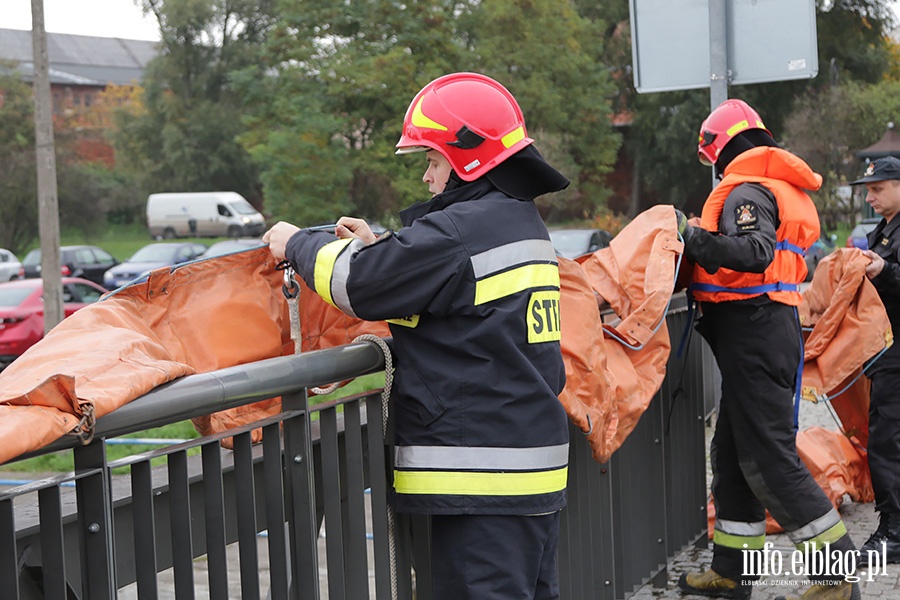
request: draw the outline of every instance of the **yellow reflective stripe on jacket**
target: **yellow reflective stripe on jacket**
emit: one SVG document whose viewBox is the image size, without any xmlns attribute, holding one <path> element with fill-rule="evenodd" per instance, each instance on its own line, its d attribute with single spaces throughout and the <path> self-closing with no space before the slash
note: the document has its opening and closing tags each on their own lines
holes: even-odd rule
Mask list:
<svg viewBox="0 0 900 600">
<path fill-rule="evenodd" d="M 536 287 L 552 287 L 559 288 L 559 278 L 556 254 L 550 241 L 542 239 L 528 239 L 502 245 L 472 256 L 471 261 L 476 281 L 474 305 L 480 305 Z"/>
<path fill-rule="evenodd" d="M 556 470 L 536 472 L 471 472 L 449 471 L 394 471 L 394 488 L 398 494 L 441 495 L 510 496 L 536 495 L 563 491 L 567 486 L 567 466 Z"/>
<path fill-rule="evenodd" d="M 531 288 L 542 287 L 559 287 L 560 283 L 558 268 L 556 264 L 531 264 L 485 278 L 476 282 L 475 305 L 484 304 Z"/>
<path fill-rule="evenodd" d="M 352 240 L 351 238 L 334 241 L 324 246 L 317 252 L 314 270 L 314 280 L 315 290 L 325 301 L 334 306 L 337 307 L 332 297 L 331 286 L 331 281 L 334 270 L 335 263 L 339 255 Z"/>
</svg>

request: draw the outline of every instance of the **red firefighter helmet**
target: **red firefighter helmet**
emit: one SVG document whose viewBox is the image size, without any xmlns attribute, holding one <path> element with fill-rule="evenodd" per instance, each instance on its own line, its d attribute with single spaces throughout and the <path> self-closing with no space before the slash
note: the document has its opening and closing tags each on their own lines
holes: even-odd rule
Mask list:
<svg viewBox="0 0 900 600">
<path fill-rule="evenodd" d="M 413 99 L 405 115 L 401 137 L 396 145 L 398 154 L 402 154 L 433 149 L 444 156 L 461 179 L 472 182 L 533 142 L 527 135 L 522 111 L 512 94 L 497 81 L 480 74 L 463 72 L 445 75 L 427 84 Z"/>
<path fill-rule="evenodd" d="M 744 101 L 737 99 L 728 99 L 711 112 L 701 126 L 698 143 L 698 154 L 700 162 L 707 166 L 714 166 L 721 152 L 730 141 L 741 132 L 752 129 L 761 129 L 772 135 L 765 126 L 759 114 Z"/>
</svg>

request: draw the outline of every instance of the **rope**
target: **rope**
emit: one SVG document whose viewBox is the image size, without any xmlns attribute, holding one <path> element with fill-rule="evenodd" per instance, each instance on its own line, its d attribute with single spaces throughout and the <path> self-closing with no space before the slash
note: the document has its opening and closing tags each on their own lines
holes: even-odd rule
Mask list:
<svg viewBox="0 0 900 600">
<path fill-rule="evenodd" d="M 294 269 L 289 264 L 278 267 L 284 269 L 284 279 L 283 292 L 289 305 L 290 330 L 290 334 L 294 344 L 294 353 L 299 355 L 302 351 L 302 341 L 299 312 L 299 300 L 300 288 L 294 278 Z M 331 393 L 339 387 L 340 382 L 336 382 L 324 387 L 314 387 L 308 389 L 315 395 L 323 395 Z"/>
<path fill-rule="evenodd" d="M 291 338 L 294 342 L 295 354 L 300 354 L 302 342 L 299 311 L 299 302 L 300 288 L 294 278 L 294 270 L 286 261 L 279 264 L 276 268 L 284 270 L 284 278 L 283 293 L 289 305 L 290 331 Z M 393 371 L 392 356 L 389 346 L 382 338 L 371 334 L 362 334 L 354 339 L 352 343 L 367 341 L 375 343 L 380 349 L 384 356 L 385 383 L 381 394 L 382 406 L 382 435 L 385 440 L 387 436 L 389 413 L 389 401 L 393 380 Z M 387 515 L 391 595 L 392 600 L 398 600 L 398 581 L 396 551 L 396 535 L 395 514 L 393 508 L 389 503 L 386 507 Z M 317 387 L 309 388 L 313 394 L 327 394 L 332 392 L 341 384 L 337 382 L 322 388 Z"/>
<path fill-rule="evenodd" d="M 371 334 L 362 334 L 353 340 L 353 342 L 369 341 L 374 343 L 383 351 L 384 359 L 385 383 L 381 394 L 382 404 L 382 435 L 386 439 L 388 430 L 389 410 L 389 401 L 393 380 L 393 374 L 392 355 L 390 349 L 384 339 Z M 396 552 L 396 535 L 395 514 L 393 508 L 389 503 L 386 508 L 387 512 L 390 574 L 391 582 L 391 596 L 393 600 L 398 599 L 398 582 Z"/>
</svg>

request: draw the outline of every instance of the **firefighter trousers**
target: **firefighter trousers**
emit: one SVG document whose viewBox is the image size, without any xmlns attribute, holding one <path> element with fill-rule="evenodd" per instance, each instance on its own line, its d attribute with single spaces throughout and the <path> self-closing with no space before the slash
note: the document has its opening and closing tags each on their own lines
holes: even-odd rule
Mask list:
<svg viewBox="0 0 900 600">
<path fill-rule="evenodd" d="M 871 400 L 869 410 L 869 435 L 867 447 L 868 459 L 875 498 L 875 509 L 882 513 L 900 513 L 900 392 L 900 369 L 878 369 L 871 377 Z"/>
<path fill-rule="evenodd" d="M 434 600 L 559 600 L 557 550 L 560 527 L 560 511 L 551 514 L 535 516 L 501 515 L 433 515 L 431 520 L 433 593 Z"/>
<path fill-rule="evenodd" d="M 838 514 L 797 454 L 793 418 L 793 407 L 796 377 L 801 357 L 802 341 L 796 309 L 758 296 L 750 300 L 703 304 L 698 330 L 708 342 L 716 358 L 722 377 L 722 392 L 710 454 L 713 475 L 712 492 L 716 510 L 712 570 L 735 581 L 759 579 L 759 573 L 745 573 L 744 549 L 762 549 L 765 539 L 766 508 L 800 549 L 802 542 L 817 542 L 817 550 L 849 552 L 856 550 Z"/>
</svg>

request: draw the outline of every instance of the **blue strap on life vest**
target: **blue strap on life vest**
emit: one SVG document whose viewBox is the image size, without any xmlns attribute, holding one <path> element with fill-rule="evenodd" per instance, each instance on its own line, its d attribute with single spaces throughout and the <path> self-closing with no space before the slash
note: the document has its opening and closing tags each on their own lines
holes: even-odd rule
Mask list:
<svg viewBox="0 0 900 600">
<path fill-rule="evenodd" d="M 744 287 L 740 288 L 729 287 L 703 283 L 692 283 L 689 289 L 704 292 L 727 292 L 740 294 L 755 295 L 770 292 L 778 292 L 782 291 L 795 292 L 799 291 L 799 284 L 795 284 L 783 282 L 775 282 L 775 283 Z"/>
<path fill-rule="evenodd" d="M 793 252 L 805 257 L 807 253 L 807 250 L 801 247 L 784 240 L 776 243 L 775 250 L 785 250 Z"/>
</svg>

